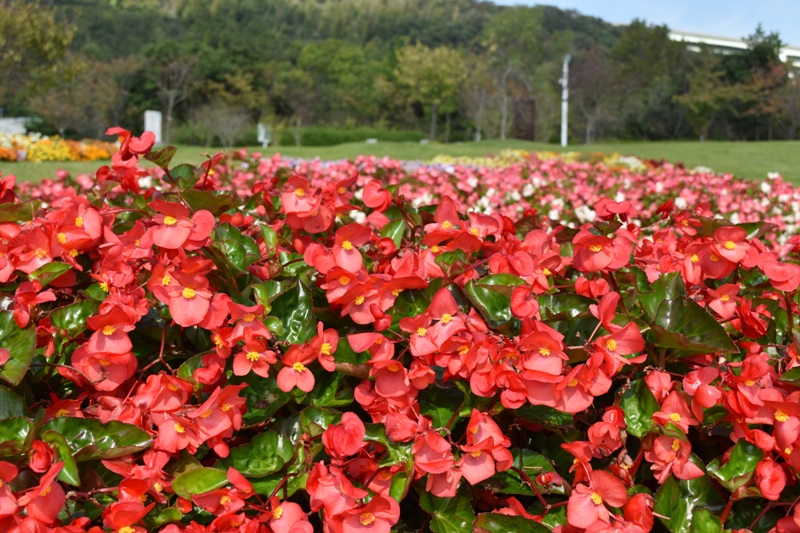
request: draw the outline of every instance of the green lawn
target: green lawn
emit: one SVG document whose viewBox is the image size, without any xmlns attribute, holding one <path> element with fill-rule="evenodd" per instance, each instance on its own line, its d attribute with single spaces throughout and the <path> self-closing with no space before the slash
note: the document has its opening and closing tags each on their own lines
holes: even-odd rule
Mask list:
<svg viewBox="0 0 800 533">
<path fill-rule="evenodd" d="M 800 184 L 800 141 L 746 142 L 727 142 L 711 141 L 703 143 L 688 141 L 674 142 L 611 142 L 570 146 L 567 150 L 601 152 L 608 153 L 615 152 L 651 159 L 663 159 L 673 162 L 681 162 L 690 167 L 705 166 L 720 172 L 729 172 L 736 175 L 761 180 L 770 172 L 777 172 L 793 183 Z M 376 144 L 354 143 L 330 147 L 283 147 L 264 150 L 265 155 L 271 155 L 277 152 L 292 157 L 313 158 L 318 157 L 325 160 L 349 158 L 368 154 L 408 160 L 429 160 L 440 154 L 456 156 L 483 156 L 496 153 L 503 149 L 544 150 L 562 151 L 559 146 L 515 140 L 452 144 L 380 143 Z M 0 171 L 4 174 L 15 174 L 19 180 L 38 180 L 44 177 L 52 177 L 58 169 L 62 168 L 72 173 L 91 173 L 105 162 L 77 163 L 16 163 L 0 162 Z M 179 146 L 175 162 L 199 163 L 206 158 L 201 154 L 216 152 L 213 148 Z"/>
</svg>

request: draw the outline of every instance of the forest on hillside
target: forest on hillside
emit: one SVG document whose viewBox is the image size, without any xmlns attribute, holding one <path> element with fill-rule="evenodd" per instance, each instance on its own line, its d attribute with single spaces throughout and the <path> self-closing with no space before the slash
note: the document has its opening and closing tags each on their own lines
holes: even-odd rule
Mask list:
<svg viewBox="0 0 800 533">
<path fill-rule="evenodd" d="M 403 131 L 447 141 L 518 137 L 553 142 L 559 132 L 562 59 L 570 53 L 570 137 L 588 143 L 600 138 L 659 140 L 685 138 L 756 139 L 795 139 L 800 121 L 800 78 L 778 60 L 781 36 L 754 28 L 747 51 L 728 55 L 692 51 L 668 38 L 668 28 L 635 21 L 625 27 L 550 6 L 506 7 L 475 0 L 60 0 L 47 2 L 0 0 L 0 68 L 6 73 L 0 81 L 0 104 L 6 116 L 29 116 L 36 130 L 76 137 L 100 137 L 110 123 L 140 131 L 144 109 L 162 110 L 171 142 L 206 144 L 255 143 L 255 123 L 269 124 L 276 142 L 303 142 L 302 132 L 316 126 L 318 132 L 375 131 Z"/>
</svg>

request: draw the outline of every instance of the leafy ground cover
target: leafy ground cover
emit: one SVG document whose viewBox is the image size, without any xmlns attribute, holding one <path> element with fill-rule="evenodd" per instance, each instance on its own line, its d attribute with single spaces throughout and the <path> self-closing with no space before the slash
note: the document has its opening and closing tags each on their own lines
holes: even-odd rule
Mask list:
<svg viewBox="0 0 800 533">
<path fill-rule="evenodd" d="M 92 178 L 65 175 L 33 185 L 4 176 L 0 193 L 0 289 L 5 297 L 0 319 L 0 478 L 0 530 L 17 532 L 387 532 L 630 531 L 800 531 L 800 370 L 797 317 L 800 191 L 778 178 L 760 183 L 654 163 L 636 171 L 617 164 L 534 158 L 504 167 L 411 164 L 373 157 L 328 164 L 238 153 L 234 160 L 171 166 L 172 149 L 151 153 L 152 139 L 124 133 L 120 152 Z M 140 171 L 139 157 L 157 165 Z"/>
<path fill-rule="evenodd" d="M 653 142 L 603 143 L 570 146 L 567 150 L 580 152 L 629 155 L 644 159 L 666 160 L 675 163 L 682 163 L 691 168 L 701 166 L 751 179 L 763 179 L 771 172 L 776 172 L 786 180 L 800 185 L 800 142 L 786 141 L 764 142 L 724 142 L 710 141 L 703 143 L 686 141 L 682 142 Z M 361 155 L 372 155 L 396 159 L 429 161 L 440 155 L 453 156 L 482 157 L 498 154 L 504 150 L 547 151 L 562 151 L 557 145 L 508 140 L 453 144 L 382 143 L 374 144 L 356 143 L 327 147 L 283 147 L 266 149 L 251 147 L 250 151 L 258 151 L 271 156 L 278 152 L 287 157 L 328 160 L 353 159 Z M 16 175 L 20 181 L 34 181 L 54 176 L 60 168 L 73 174 L 94 173 L 99 163 L 79 162 L 56 163 L 0 162 L 0 171 Z M 180 145 L 176 162 L 198 164 L 204 160 L 203 154 L 215 150 Z"/>
</svg>

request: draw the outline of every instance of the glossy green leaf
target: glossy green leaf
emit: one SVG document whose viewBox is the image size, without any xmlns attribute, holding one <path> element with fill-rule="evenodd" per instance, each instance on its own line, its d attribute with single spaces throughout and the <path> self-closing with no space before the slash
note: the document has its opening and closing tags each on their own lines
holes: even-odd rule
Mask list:
<svg viewBox="0 0 800 533">
<path fill-rule="evenodd" d="M 691 531 L 693 517 L 698 510 L 704 508 L 717 513 L 722 509 L 723 503 L 722 499 L 712 486 L 709 478 L 705 476 L 689 481 L 678 480 L 673 476 L 669 476 L 659 489 L 655 495 L 654 513 L 660 515 L 659 519 L 666 528 L 673 533 L 687 533 Z"/>
<path fill-rule="evenodd" d="M 194 495 L 204 494 L 223 487 L 227 485 L 228 483 L 226 470 L 200 467 L 189 470 L 177 476 L 172 482 L 172 488 L 176 494 L 184 498 L 189 499 Z"/>
<path fill-rule="evenodd" d="M 156 152 L 151 151 L 143 156 L 144 158 L 152 162 L 163 170 L 168 170 L 169 165 L 178 149 L 173 146 L 167 146 Z"/>
<path fill-rule="evenodd" d="M 722 529 L 722 525 L 719 518 L 707 509 L 699 509 L 695 511 L 690 528 L 690 533 L 721 533 Z"/>
<path fill-rule="evenodd" d="M 534 521 L 521 516 L 511 516 L 498 513 L 480 513 L 474 523 L 472 531 L 476 533 L 506 533 L 515 532 L 538 533 L 548 533 L 550 530 L 543 525 Z"/>
<path fill-rule="evenodd" d="M 18 455 L 27 451 L 27 443 L 29 435 L 33 428 L 34 424 L 32 419 L 21 417 L 13 417 L 15 418 L 0 419 L 0 457 L 8 457 Z"/>
<path fill-rule="evenodd" d="M 144 521 L 149 531 L 153 531 L 169 523 L 180 523 L 183 516 L 183 513 L 177 507 L 164 507 L 156 505 L 158 506 L 144 517 Z"/>
<path fill-rule="evenodd" d="M 720 464 L 720 459 L 714 459 L 708 464 L 706 469 L 709 475 L 718 481 L 723 487 L 732 492 L 736 489 L 749 483 L 755 473 L 755 469 L 759 461 L 763 458 L 764 452 L 754 444 L 748 442 L 744 439 L 740 439 L 734 446 L 730 453 L 728 461 L 724 464 Z"/>
<path fill-rule="evenodd" d="M 526 420 L 544 423 L 548 425 L 565 427 L 574 425 L 574 419 L 572 414 L 563 412 L 547 406 L 526 404 L 522 407 L 512 411 L 516 416 Z"/>
<path fill-rule="evenodd" d="M 800 367 L 796 367 L 782 374 L 779 378 L 779 380 L 785 382 L 795 384 L 800 384 Z"/>
<path fill-rule="evenodd" d="M 100 302 L 94 299 L 89 299 L 55 309 L 50 315 L 53 326 L 59 330 L 66 331 L 69 337 L 73 338 L 86 330 L 86 319 L 96 313 L 99 307 Z"/>
<path fill-rule="evenodd" d="M 411 466 L 412 460 L 412 456 L 411 452 L 412 442 L 402 443 L 391 441 L 386 434 L 384 424 L 365 424 L 366 432 L 365 441 L 371 441 L 379 443 L 385 447 L 388 453 L 384 459 L 378 463 L 381 466 L 389 466 L 404 463 Z"/>
<path fill-rule="evenodd" d="M 402 219 L 398 219 L 389 222 L 381 228 L 380 233 L 381 237 L 392 239 L 398 249 L 401 247 L 402 239 L 407 227 L 405 221 Z"/>
<path fill-rule="evenodd" d="M 549 322 L 571 320 L 581 317 L 590 317 L 589 305 L 597 303 L 591 299 L 578 294 L 570 293 L 558 293 L 560 294 L 545 295 L 539 296 L 537 299 L 540 305 L 543 321 Z"/>
<path fill-rule="evenodd" d="M 261 259 L 261 254 L 257 244 L 251 237 L 243 234 L 232 224 L 224 223 L 217 226 L 214 231 L 214 238 L 215 246 L 224 253 L 228 261 L 238 270 L 243 273 L 247 272 L 247 268 L 255 262 Z"/>
<path fill-rule="evenodd" d="M 420 395 L 418 399 L 420 406 L 421 414 L 432 418 L 433 428 L 443 428 L 447 426 L 451 419 L 455 419 L 460 406 L 466 397 L 463 392 L 457 388 L 453 387 L 445 388 L 431 385 L 426 390 L 424 395 Z"/>
<path fill-rule="evenodd" d="M 0 205 L 0 223 L 11 222 L 24 222 L 32 220 L 33 214 L 37 209 L 36 205 L 30 202 L 24 202 L 22 203 L 9 203 Z"/>
<path fill-rule="evenodd" d="M 323 371 L 322 375 L 317 378 L 314 388 L 311 392 L 307 394 L 304 403 L 315 406 L 322 407 L 341 407 L 350 405 L 354 401 L 353 388 L 348 382 L 347 375 L 341 372 L 331 372 Z"/>
<path fill-rule="evenodd" d="M 14 386 L 18 385 L 23 379 L 29 368 L 35 353 L 36 337 L 35 327 L 31 323 L 24 329 L 19 328 L 13 320 L 13 312 L 5 311 L 0 314 L 0 347 L 9 351 L 9 359 L 0 368 L 0 378 Z"/>
<path fill-rule="evenodd" d="M 535 495 L 528 484 L 518 472 L 509 469 L 498 473 L 482 483 L 481 487 L 496 493 L 523 495 Z M 556 471 L 547 457 L 528 449 L 515 448 L 511 450 L 513 458 L 512 466 L 523 472 L 535 483 L 536 476 L 543 472 L 551 472 Z M 552 491 L 552 493 L 563 494 L 563 488 Z"/>
<path fill-rule="evenodd" d="M 497 327 L 512 320 L 513 316 L 510 307 L 510 298 L 514 287 L 525 284 L 524 280 L 510 274 L 497 274 L 470 281 L 466 284 L 465 291 L 471 303 L 487 321 L 493 327 Z"/>
<path fill-rule="evenodd" d="M 275 490 L 284 478 L 284 473 L 278 473 L 261 478 L 252 480 L 251 483 L 256 493 L 267 497 L 273 494 Z M 279 494 L 281 498 L 289 498 L 294 494 L 299 491 L 305 490 L 308 477 L 308 474 L 304 473 L 298 475 L 290 476 L 281 488 Z"/>
<path fill-rule="evenodd" d="M 30 281 L 38 280 L 41 284 L 43 288 L 72 268 L 72 266 L 66 263 L 54 261 L 44 265 L 27 276 Z"/>
<path fill-rule="evenodd" d="M 341 419 L 342 414 L 338 411 L 321 407 L 314 406 L 304 407 L 300 414 L 300 425 L 303 431 L 314 437 L 321 434 L 330 425 L 336 423 Z"/>
<path fill-rule="evenodd" d="M 146 432 L 137 426 L 116 421 L 111 421 L 105 424 L 95 419 L 67 417 L 58 417 L 48 421 L 42 426 L 42 431 L 52 430 L 62 435 L 68 444 L 77 462 L 98 459 L 110 459 L 122 457 L 147 449 L 152 443 L 152 437 Z"/>
<path fill-rule="evenodd" d="M 653 430 L 655 426 L 651 416 L 661 408 L 659 403 L 651 392 L 644 379 L 640 379 L 632 382 L 630 387 L 622 393 L 620 400 L 620 406 L 625 414 L 626 430 L 629 434 L 642 438 Z"/>
<path fill-rule="evenodd" d="M 246 387 L 239 392 L 239 396 L 245 398 L 247 410 L 243 415 L 244 424 L 251 425 L 262 423 L 271 417 L 290 400 L 290 396 L 279 389 L 275 379 L 265 379 L 251 372 L 246 376 L 236 379 L 233 383 L 248 383 Z"/>
<path fill-rule="evenodd" d="M 683 279 L 680 272 L 671 272 L 663 275 L 652 284 L 649 291 L 640 294 L 639 299 L 646 316 L 647 320 L 651 321 L 655 320 L 658 309 L 662 302 L 666 300 L 677 300 L 687 296 L 687 293 Z"/>
<path fill-rule="evenodd" d="M 292 443 L 288 436 L 271 431 L 266 431 L 255 437 L 250 443 L 232 449 L 230 453 L 230 459 L 223 462 L 224 465 L 230 464 L 243 475 L 247 477 L 260 478 L 279 471 L 287 461 L 291 460 L 294 450 Z"/>
<path fill-rule="evenodd" d="M 57 455 L 56 461 L 61 461 L 65 464 L 58 475 L 58 479 L 68 484 L 75 486 L 80 486 L 80 477 L 76 462 L 68 443 L 64 437 L 57 432 L 49 430 L 42 432 L 40 436 L 41 440 L 49 444 L 55 448 Z"/>
<path fill-rule="evenodd" d="M 217 216 L 221 215 L 236 205 L 236 199 L 229 193 L 223 193 L 205 190 L 190 189 L 183 192 L 182 195 L 187 204 L 195 211 L 202 210 L 206 210 Z"/>
<path fill-rule="evenodd" d="M 273 305 L 272 315 L 280 320 L 284 328 L 284 335 L 278 339 L 294 344 L 303 344 L 316 335 L 317 321 L 312 311 L 311 291 L 304 283 L 298 282 L 282 295 L 274 300 Z"/>
<path fill-rule="evenodd" d="M 17 394 L 15 392 L 4 386 L 0 386 L 0 420 L 8 418 L 23 417 L 26 413 L 26 406 L 24 400 Z"/>
<path fill-rule="evenodd" d="M 696 353 L 738 353 L 739 349 L 732 341 L 721 324 L 703 308 L 688 297 L 674 300 L 664 300 L 659 306 L 654 320 L 651 325 L 654 338 L 654 345 L 659 348 L 672 348 L 683 352 Z"/>
<path fill-rule="evenodd" d="M 266 250 L 266 257 L 273 257 L 277 255 L 277 249 L 278 239 L 277 234 L 271 226 L 263 225 L 261 227 L 262 238 L 263 237 Z"/>
<path fill-rule="evenodd" d="M 470 496 L 471 492 L 461 488 L 453 498 L 439 498 L 432 495 L 427 491 L 422 493 L 419 500 L 421 508 L 431 515 L 430 528 L 434 533 L 461 533 L 471 531 L 472 525 L 476 518 L 471 503 Z"/>
</svg>

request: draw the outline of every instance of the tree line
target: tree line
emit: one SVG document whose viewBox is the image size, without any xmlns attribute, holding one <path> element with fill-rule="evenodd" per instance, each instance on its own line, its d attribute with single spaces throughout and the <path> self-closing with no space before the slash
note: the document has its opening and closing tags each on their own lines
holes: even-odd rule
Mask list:
<svg viewBox="0 0 800 533">
<path fill-rule="evenodd" d="M 509 7 L 473 0 L 0 0 L 0 103 L 5 115 L 31 115 L 39 129 L 69 136 L 100 137 L 110 123 L 140 130 L 144 109 L 161 109 L 172 141 L 231 144 L 241 141 L 259 120 L 279 131 L 296 132 L 308 126 L 359 127 L 427 131 L 430 138 L 445 141 L 517 137 L 553 142 L 559 135 L 561 61 L 569 53 L 571 100 L 570 135 L 574 141 L 591 142 L 599 138 L 636 139 L 795 139 L 800 121 L 800 75 L 778 59 L 783 43 L 778 35 L 756 28 L 743 52 L 723 55 L 704 48 L 697 52 L 669 39 L 669 28 L 636 20 L 625 27 L 551 6 Z"/>
</svg>

